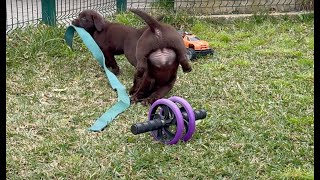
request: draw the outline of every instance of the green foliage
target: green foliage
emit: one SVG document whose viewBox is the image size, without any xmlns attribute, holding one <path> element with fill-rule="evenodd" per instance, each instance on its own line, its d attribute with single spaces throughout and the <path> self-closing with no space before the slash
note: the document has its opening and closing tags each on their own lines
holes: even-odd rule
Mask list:
<svg viewBox="0 0 320 180">
<path fill-rule="evenodd" d="M 160 8 L 162 8 L 166 10 L 172 10 L 174 7 L 174 1 L 172 0 L 157 0 L 151 4 L 155 7 Z"/>
</svg>

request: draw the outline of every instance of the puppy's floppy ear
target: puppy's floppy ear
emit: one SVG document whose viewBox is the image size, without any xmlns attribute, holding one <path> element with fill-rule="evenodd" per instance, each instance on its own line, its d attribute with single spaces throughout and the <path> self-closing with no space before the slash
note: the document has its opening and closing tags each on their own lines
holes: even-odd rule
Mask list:
<svg viewBox="0 0 320 180">
<path fill-rule="evenodd" d="M 95 26 L 95 27 L 97 30 L 99 32 L 103 30 L 104 21 L 100 16 L 94 15 L 93 16 L 93 22 Z"/>
</svg>

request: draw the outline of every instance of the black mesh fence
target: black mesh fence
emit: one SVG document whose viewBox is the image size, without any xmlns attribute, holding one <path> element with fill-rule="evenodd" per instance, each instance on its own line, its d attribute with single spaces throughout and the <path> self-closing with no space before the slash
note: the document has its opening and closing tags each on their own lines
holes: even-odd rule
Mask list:
<svg viewBox="0 0 320 180">
<path fill-rule="evenodd" d="M 147 10 L 156 10 L 154 11 L 165 9 L 173 12 L 182 11 L 187 11 L 192 12 L 193 15 L 232 14 L 254 13 L 265 12 L 282 12 L 305 11 L 313 11 L 313 0 L 175 0 L 177 1 L 169 0 L 6 0 L 6 14 L 7 12 L 6 20 L 7 32 L 19 27 L 24 27 L 28 25 L 36 25 L 43 21 L 47 23 L 53 22 L 59 24 L 68 24 L 74 18 L 84 9 L 93 9 L 98 11 L 105 16 L 112 16 L 115 12 L 124 11 L 129 8 L 137 8 Z"/>
</svg>

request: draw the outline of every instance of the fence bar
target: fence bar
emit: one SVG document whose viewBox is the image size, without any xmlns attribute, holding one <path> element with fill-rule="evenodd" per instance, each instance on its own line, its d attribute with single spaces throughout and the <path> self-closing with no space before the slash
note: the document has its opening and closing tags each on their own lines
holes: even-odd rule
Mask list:
<svg viewBox="0 0 320 180">
<path fill-rule="evenodd" d="M 118 12 L 123 12 L 127 10 L 127 0 L 116 0 L 117 13 Z"/>
<path fill-rule="evenodd" d="M 51 26 L 55 26 L 56 24 L 56 8 L 55 3 L 56 5 L 56 0 L 41 0 L 42 6 L 42 21 L 46 24 Z"/>
</svg>

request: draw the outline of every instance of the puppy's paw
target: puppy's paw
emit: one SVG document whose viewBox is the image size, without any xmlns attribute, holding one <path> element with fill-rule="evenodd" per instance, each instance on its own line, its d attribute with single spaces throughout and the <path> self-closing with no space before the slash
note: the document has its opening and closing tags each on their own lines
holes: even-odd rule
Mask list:
<svg viewBox="0 0 320 180">
<path fill-rule="evenodd" d="M 190 64 L 189 64 L 185 66 L 182 66 L 183 72 L 187 73 L 192 71 L 192 68 Z"/>
<path fill-rule="evenodd" d="M 131 96 L 130 99 L 132 104 L 138 103 L 139 101 L 140 100 L 136 97 L 138 96 Z"/>
<path fill-rule="evenodd" d="M 160 98 L 154 97 L 149 97 L 147 98 L 146 98 L 142 100 L 142 104 L 146 106 L 151 105 L 157 100 Z"/>
<path fill-rule="evenodd" d="M 130 91 L 129 89 L 129 94 L 132 95 L 134 95 L 134 93 L 136 97 L 138 97 L 136 93 L 137 91 L 137 87 L 133 87 L 135 86 L 131 87 Z"/>
<path fill-rule="evenodd" d="M 145 75 L 146 69 L 147 68 L 141 67 L 140 67 L 136 69 L 136 76 L 140 78 L 143 77 L 144 73 Z"/>
<path fill-rule="evenodd" d="M 142 100 L 141 104 L 145 106 L 149 106 L 153 103 L 151 99 L 147 98 L 146 98 Z"/>
<path fill-rule="evenodd" d="M 110 71 L 115 75 L 118 76 L 120 74 L 120 70 L 118 66 L 116 67 L 109 67 L 107 66 Z"/>
<path fill-rule="evenodd" d="M 73 20 L 72 20 L 71 24 L 78 27 L 80 26 L 80 22 L 79 19 L 75 19 Z"/>
<path fill-rule="evenodd" d="M 119 67 L 113 67 L 115 68 L 110 68 L 110 71 L 117 76 L 120 74 L 120 70 Z"/>
<path fill-rule="evenodd" d="M 136 91 L 136 89 L 132 87 L 129 91 L 129 95 L 133 95 Z"/>
</svg>

